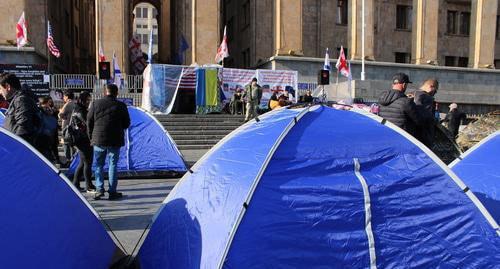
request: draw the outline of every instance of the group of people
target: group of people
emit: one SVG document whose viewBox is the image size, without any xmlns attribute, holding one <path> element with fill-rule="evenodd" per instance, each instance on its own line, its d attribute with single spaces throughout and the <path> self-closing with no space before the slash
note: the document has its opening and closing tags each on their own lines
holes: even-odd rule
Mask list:
<svg viewBox="0 0 500 269">
<path fill-rule="evenodd" d="M 80 161 L 74 175 L 72 183 L 81 191 L 80 182 L 83 174 L 87 192 L 94 194 L 94 199 L 99 200 L 105 195 L 103 169 L 107 158 L 108 160 L 108 199 L 113 200 L 121 198 L 123 194 L 117 191 L 117 165 L 119 158 L 120 149 L 124 144 L 124 132 L 130 125 L 130 119 L 126 105 L 117 99 L 118 89 L 115 84 L 108 84 L 105 89 L 106 97 L 92 102 L 91 95 L 87 92 L 81 92 L 77 99 L 71 91 L 64 92 L 64 105 L 59 111 L 55 108 L 53 100 L 49 97 L 41 97 L 37 105 L 35 96 L 28 90 L 22 89 L 19 79 L 13 74 L 4 73 L 0 75 L 0 90 L 2 97 L 9 103 L 5 116 L 4 127 L 31 145 L 49 160 L 60 163 L 58 152 L 58 119 L 61 119 L 64 145 L 64 153 L 68 163 L 73 158 L 73 147 L 78 153 Z M 95 159 L 95 186 L 92 182 L 92 166 Z"/>
<path fill-rule="evenodd" d="M 379 99 L 379 115 L 389 121 L 396 125 L 415 137 L 429 148 L 432 148 L 434 144 L 434 136 L 435 124 L 445 121 L 448 121 L 448 127 L 454 138 L 458 133 L 458 129 L 460 125 L 461 121 L 465 119 L 465 114 L 458 111 L 458 106 L 454 103 L 450 105 L 450 111 L 445 119 L 441 120 L 437 108 L 437 104 L 434 99 L 434 96 L 437 92 L 439 88 L 439 83 L 437 79 L 433 78 L 426 79 L 422 84 L 420 89 L 411 94 L 406 94 L 407 87 L 411 82 L 407 74 L 402 73 L 398 73 L 393 76 L 391 89 L 383 92 Z"/>
</svg>

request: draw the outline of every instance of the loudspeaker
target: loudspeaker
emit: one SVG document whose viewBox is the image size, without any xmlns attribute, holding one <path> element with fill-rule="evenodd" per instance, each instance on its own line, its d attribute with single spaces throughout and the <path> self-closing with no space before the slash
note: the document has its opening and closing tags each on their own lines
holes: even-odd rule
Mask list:
<svg viewBox="0 0 500 269">
<path fill-rule="evenodd" d="M 320 70 L 318 74 L 318 85 L 329 85 L 329 70 Z"/>
<path fill-rule="evenodd" d="M 106 79 L 106 80 L 111 78 L 110 67 L 110 62 L 99 62 L 99 79 Z"/>
</svg>

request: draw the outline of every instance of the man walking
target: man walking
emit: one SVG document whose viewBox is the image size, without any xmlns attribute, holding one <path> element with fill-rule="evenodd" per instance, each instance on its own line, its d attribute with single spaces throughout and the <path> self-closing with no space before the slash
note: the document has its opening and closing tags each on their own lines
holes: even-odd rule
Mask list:
<svg viewBox="0 0 500 269">
<path fill-rule="evenodd" d="M 245 93 L 247 101 L 246 110 L 245 121 L 248 121 L 252 119 L 257 116 L 257 110 L 259 106 L 262 96 L 262 90 L 261 86 L 257 84 L 257 78 L 253 78 L 250 84 L 245 87 Z"/>
<path fill-rule="evenodd" d="M 384 92 L 379 98 L 380 109 L 379 110 L 379 115 L 394 124 L 403 129 L 411 135 L 415 136 L 416 126 L 420 124 L 420 117 L 418 114 L 416 106 L 412 99 L 408 98 L 405 94 L 408 84 L 411 82 L 406 74 L 402 73 L 398 73 L 393 76 L 392 85 L 392 89 Z"/>
<path fill-rule="evenodd" d="M 459 126 L 460 128 L 461 123 L 467 119 L 466 114 L 458 110 L 458 106 L 456 103 L 452 103 L 449 107 L 450 110 L 443 121 L 448 123 L 448 129 L 452 134 L 454 138 L 458 135 L 459 131 Z"/>
<path fill-rule="evenodd" d="M 60 110 L 58 115 L 61 120 L 62 124 L 63 137 L 67 129 L 71 115 L 75 109 L 74 94 L 71 90 L 65 90 L 63 94 L 63 98 L 64 104 Z M 72 159 L 74 151 L 72 147 L 68 141 L 63 141 L 63 151 L 66 162 L 65 166 L 68 166 Z"/>
<path fill-rule="evenodd" d="M 117 192 L 118 179 L 116 174 L 117 170 L 117 163 L 119 159 L 120 148 L 124 145 L 124 132 L 130 125 L 130 119 L 127 108 L 125 104 L 117 100 L 118 88 L 115 84 L 108 84 L 106 87 L 106 95 L 104 98 L 94 101 L 90 106 L 87 117 L 87 125 L 90 139 L 94 148 L 94 158 L 96 166 L 95 174 L 96 186 L 96 192 L 94 199 L 99 200 L 105 194 L 104 186 L 103 169 L 106 159 L 109 159 L 108 183 L 109 187 L 108 190 L 109 200 L 114 200 L 122 197 L 122 193 Z"/>
<path fill-rule="evenodd" d="M 37 136 L 37 126 L 39 127 L 41 123 L 37 115 L 38 109 L 36 104 L 30 92 L 22 90 L 20 82 L 16 75 L 9 73 L 0 74 L 0 90 L 2 95 L 10 104 L 5 116 L 4 127 L 8 130 L 17 135 L 35 147 Z"/>
<path fill-rule="evenodd" d="M 420 89 L 420 90 L 415 92 L 414 99 L 418 112 L 422 121 L 420 126 L 417 126 L 416 133 L 416 138 L 424 144 L 430 149 L 434 144 L 434 133 L 436 120 L 435 119 L 435 113 L 434 96 L 437 92 L 439 85 L 437 79 L 432 78 L 425 80 Z"/>
</svg>

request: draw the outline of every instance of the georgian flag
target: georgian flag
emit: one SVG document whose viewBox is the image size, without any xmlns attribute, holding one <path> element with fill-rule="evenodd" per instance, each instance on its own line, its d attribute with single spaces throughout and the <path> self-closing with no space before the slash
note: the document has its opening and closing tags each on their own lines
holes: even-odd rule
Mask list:
<svg viewBox="0 0 500 269">
<path fill-rule="evenodd" d="M 229 57 L 229 53 L 227 43 L 226 27 L 225 25 L 223 39 L 218 49 L 217 48 L 217 53 L 215 57 L 215 62 L 218 63 L 222 61 L 224 60 L 222 59 Z"/>
<path fill-rule="evenodd" d="M 339 57 L 337 61 L 336 66 L 337 69 L 343 76 L 348 77 L 350 76 L 350 69 L 349 67 L 344 53 L 343 46 L 341 46 Z"/>
<path fill-rule="evenodd" d="M 100 39 L 99 42 L 99 62 L 105 62 L 106 60 L 106 59 L 101 43 Z"/>
<path fill-rule="evenodd" d="M 19 49 L 27 44 L 28 41 L 27 36 L 27 28 L 25 19 L 25 15 L 24 11 L 23 11 L 21 16 L 18 21 L 16 27 L 16 36 L 17 48 Z"/>
</svg>

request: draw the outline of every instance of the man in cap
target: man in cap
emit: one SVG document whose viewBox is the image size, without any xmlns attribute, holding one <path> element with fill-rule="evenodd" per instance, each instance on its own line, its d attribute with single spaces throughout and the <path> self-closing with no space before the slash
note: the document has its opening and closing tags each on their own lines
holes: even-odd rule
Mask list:
<svg viewBox="0 0 500 269">
<path fill-rule="evenodd" d="M 246 111 L 245 120 L 246 121 L 250 120 L 257 116 L 257 110 L 259 106 L 262 96 L 262 90 L 261 86 L 257 84 L 257 78 L 253 78 L 250 84 L 245 87 L 245 93 L 247 101 L 246 107 Z"/>
<path fill-rule="evenodd" d="M 416 138 L 428 147 L 432 148 L 434 141 L 434 133 L 435 125 L 436 121 L 434 116 L 435 112 L 434 96 L 437 92 L 439 85 L 438 80 L 434 78 L 430 78 L 425 80 L 420 89 L 414 93 L 414 101 L 417 107 L 420 117 L 422 121 L 421 125 L 417 127 L 416 132 Z"/>
<path fill-rule="evenodd" d="M 458 106 L 456 103 L 452 103 L 449 107 L 450 109 L 448 113 L 443 121 L 448 123 L 448 129 L 452 134 L 454 138 L 458 135 L 459 127 L 464 120 L 466 120 L 466 114 L 458 110 Z"/>
<path fill-rule="evenodd" d="M 408 84 L 412 83 L 407 75 L 403 73 L 398 73 L 393 76 L 392 83 L 392 89 L 383 92 L 379 99 L 380 108 L 379 115 L 389 121 L 413 135 L 415 135 L 416 126 L 420 124 L 420 118 L 415 104 L 412 99 L 408 98 L 405 94 Z"/>
</svg>

